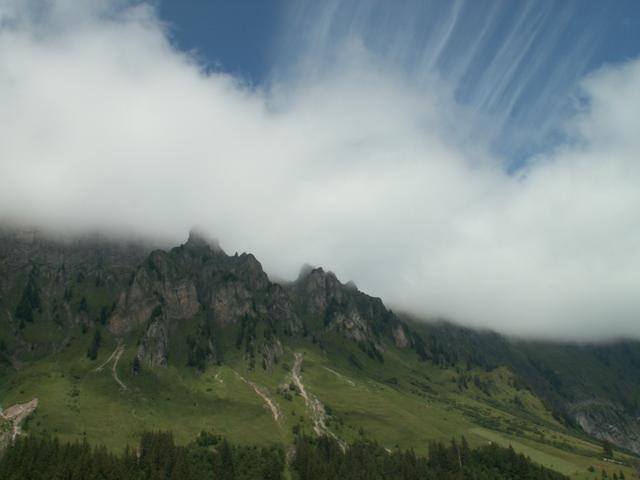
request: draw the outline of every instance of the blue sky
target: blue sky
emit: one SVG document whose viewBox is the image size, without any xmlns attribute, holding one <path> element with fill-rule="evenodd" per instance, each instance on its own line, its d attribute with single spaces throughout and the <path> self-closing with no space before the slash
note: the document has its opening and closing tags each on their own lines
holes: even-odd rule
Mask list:
<svg viewBox="0 0 640 480">
<path fill-rule="evenodd" d="M 274 40 L 278 33 L 284 3 L 280 1 L 238 1 L 216 0 L 164 1 L 158 2 L 158 10 L 161 18 L 167 22 L 173 39 L 180 48 L 186 51 L 196 51 L 202 60 L 212 66 L 240 76 L 254 83 L 261 83 L 267 78 L 272 68 Z"/>
<path fill-rule="evenodd" d="M 197 53 L 203 63 L 233 74 L 256 86 L 268 84 L 274 75 L 288 75 L 303 58 L 311 58 L 319 69 L 327 68 L 347 40 L 357 38 L 389 68 L 402 72 L 413 81 L 427 83 L 435 73 L 455 90 L 456 99 L 482 117 L 478 122 L 497 124 L 492 143 L 495 152 L 503 156 L 512 168 L 523 164 L 527 158 L 566 139 L 561 130 L 562 122 L 579 102 L 580 93 L 576 88 L 580 80 L 603 65 L 627 61 L 640 55 L 640 2 L 629 0 L 606 2 L 594 0 L 476 0 L 472 1 L 408 0 L 389 2 L 381 0 L 274 1 L 180 1 L 160 0 L 159 15 L 168 23 L 173 40 L 183 50 Z"/>
</svg>

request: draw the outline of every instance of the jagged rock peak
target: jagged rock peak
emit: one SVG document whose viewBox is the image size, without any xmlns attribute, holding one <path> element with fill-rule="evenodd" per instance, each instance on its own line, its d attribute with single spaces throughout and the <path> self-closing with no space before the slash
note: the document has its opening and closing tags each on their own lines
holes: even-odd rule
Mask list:
<svg viewBox="0 0 640 480">
<path fill-rule="evenodd" d="M 314 269 L 313 265 L 308 264 L 304 264 L 301 268 L 297 279 L 298 281 L 303 279 L 309 275 Z"/>
<path fill-rule="evenodd" d="M 199 249 L 210 249 L 216 252 L 222 252 L 222 250 L 217 239 L 213 239 L 201 231 L 197 229 L 191 229 L 189 233 L 188 241 L 183 245 L 190 248 Z"/>
<path fill-rule="evenodd" d="M 359 291 L 358 287 L 357 286 L 354 281 L 350 280 L 343 285 L 347 288 L 354 291 Z"/>
<path fill-rule="evenodd" d="M 343 285 L 339 281 L 334 273 L 330 271 L 326 271 L 321 267 L 314 267 L 306 263 L 301 269 L 296 282 L 298 283 L 306 281 L 310 279 L 316 279 L 325 278 L 330 279 L 332 283 L 336 283 Z"/>
<path fill-rule="evenodd" d="M 236 257 L 236 258 L 240 263 L 245 265 L 255 270 L 260 272 L 264 272 L 262 265 L 256 257 L 252 254 L 243 252 L 243 253 Z"/>
</svg>

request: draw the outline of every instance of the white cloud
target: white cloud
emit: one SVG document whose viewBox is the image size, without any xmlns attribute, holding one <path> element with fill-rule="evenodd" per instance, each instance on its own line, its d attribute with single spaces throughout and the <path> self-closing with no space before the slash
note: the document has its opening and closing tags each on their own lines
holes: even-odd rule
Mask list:
<svg viewBox="0 0 640 480">
<path fill-rule="evenodd" d="M 105 229 L 154 235 L 178 242 L 194 224 L 220 239 L 224 249 L 253 251 L 273 276 L 292 278 L 303 263 L 324 265 L 395 307 L 423 315 L 442 315 L 470 325 L 487 326 L 512 334 L 577 339 L 640 337 L 640 173 L 639 158 L 640 61 L 600 71 L 582 84 L 590 107 L 571 121 L 575 142 L 533 162 L 523 176 L 509 176 L 480 144 L 475 150 L 459 143 L 452 127 L 465 125 L 465 112 L 437 87 L 427 92 L 382 67 L 356 44 L 330 71 L 275 85 L 267 91 L 249 89 L 223 73 L 204 73 L 192 58 L 173 49 L 152 9 L 105 2 L 97 9 L 75 9 L 76 2 L 54 3 L 58 8 L 34 21 L 33 7 L 16 13 L 16 2 L 0 2 L 4 20 L 0 35 L 0 216 L 67 230 Z"/>
</svg>

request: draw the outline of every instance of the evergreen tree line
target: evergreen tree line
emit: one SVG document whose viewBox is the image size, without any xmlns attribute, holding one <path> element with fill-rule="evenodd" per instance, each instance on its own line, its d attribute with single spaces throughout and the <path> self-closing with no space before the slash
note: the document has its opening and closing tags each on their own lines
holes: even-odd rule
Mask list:
<svg viewBox="0 0 640 480">
<path fill-rule="evenodd" d="M 125 448 L 122 454 L 115 454 L 102 447 L 92 447 L 86 442 L 64 443 L 50 436 L 19 437 L 8 447 L 0 461 L 0 478 L 7 480 L 252 480 L 280 480 L 284 478 L 285 454 L 282 447 L 259 448 L 254 446 L 235 446 L 217 436 L 203 432 L 191 445 L 177 447 L 170 432 L 143 433 L 137 449 Z M 427 456 L 417 456 L 413 450 L 398 450 L 391 452 L 374 442 L 364 440 L 356 442 L 344 450 L 332 438 L 301 436 L 296 438 L 295 453 L 291 462 L 292 478 L 300 480 L 447 480 L 555 480 L 566 479 L 563 475 L 533 463 L 526 457 L 510 448 L 505 448 L 492 444 L 471 450 L 464 438 L 459 442 L 454 440 L 448 445 L 432 442 Z"/>
<path fill-rule="evenodd" d="M 460 442 L 453 440 L 448 446 L 442 443 L 431 443 L 427 457 L 417 456 L 413 450 L 398 450 L 390 452 L 376 443 L 369 441 L 358 441 L 343 451 L 336 441 L 328 437 L 314 438 L 303 436 L 296 439 L 296 452 L 292 466 L 299 480 L 328 480 L 339 479 L 362 480 L 556 480 L 568 478 L 556 472 L 535 464 L 522 454 L 517 454 L 511 447 L 505 448 L 493 444 L 474 449 L 470 449 L 465 439 Z"/>
<path fill-rule="evenodd" d="M 154 432 L 142 434 L 138 449 L 125 448 L 123 453 L 115 454 L 102 447 L 93 447 L 86 442 L 64 443 L 50 436 L 32 436 L 18 437 L 5 451 L 0 461 L 0 478 L 4 480 L 251 480 L 257 479 L 282 480 L 285 462 L 284 450 L 280 447 L 260 448 L 253 446 L 233 446 L 224 440 L 218 440 L 215 436 L 213 442 L 199 441 L 186 446 L 177 446 L 170 432 Z"/>
</svg>

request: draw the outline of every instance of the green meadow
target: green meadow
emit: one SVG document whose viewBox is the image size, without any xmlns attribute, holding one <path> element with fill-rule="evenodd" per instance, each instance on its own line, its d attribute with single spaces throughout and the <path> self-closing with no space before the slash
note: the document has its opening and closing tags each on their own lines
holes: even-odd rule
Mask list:
<svg viewBox="0 0 640 480">
<path fill-rule="evenodd" d="M 235 442 L 267 445 L 275 443 L 290 445 L 295 433 L 313 433 L 314 418 L 301 395 L 292 384 L 291 373 L 295 351 L 304 354 L 300 376 L 307 391 L 325 405 L 327 429 L 340 439 L 349 442 L 362 437 L 374 440 L 387 449 L 412 448 L 418 453 L 426 453 L 430 442 L 464 436 L 473 447 L 493 442 L 526 454 L 534 461 L 577 479 L 597 478 L 603 469 L 611 474 L 622 470 L 627 478 L 632 478 L 631 467 L 602 461 L 601 447 L 558 423 L 530 391 L 516 388 L 510 372 L 502 367 L 491 371 L 441 368 L 427 362 L 418 362 L 414 355 L 390 348 L 382 363 L 365 356 L 350 342 L 335 338 L 324 351 L 309 342 L 292 343 L 285 347 L 285 353 L 269 371 L 258 368 L 251 370 L 239 350 L 230 353 L 221 365 L 210 365 L 202 373 L 192 368 L 171 366 L 133 373 L 132 365 L 137 349 L 134 339 L 128 339 L 115 370 L 125 389 L 114 379 L 114 352 L 119 345 L 113 337 L 106 334 L 96 360 L 89 360 L 85 354 L 92 332 L 73 331 L 65 349 L 13 372 L 5 371 L 0 382 L 0 402 L 4 406 L 39 398 L 39 407 L 24 427 L 26 432 L 51 433 L 65 440 L 87 440 L 117 450 L 136 443 L 144 430 L 171 430 L 178 442 L 187 443 L 203 430 L 224 436 Z M 270 408 L 249 382 L 260 387 L 278 408 L 280 418 L 276 421 Z M 623 464 L 629 460 L 623 453 L 616 456 Z"/>
</svg>

